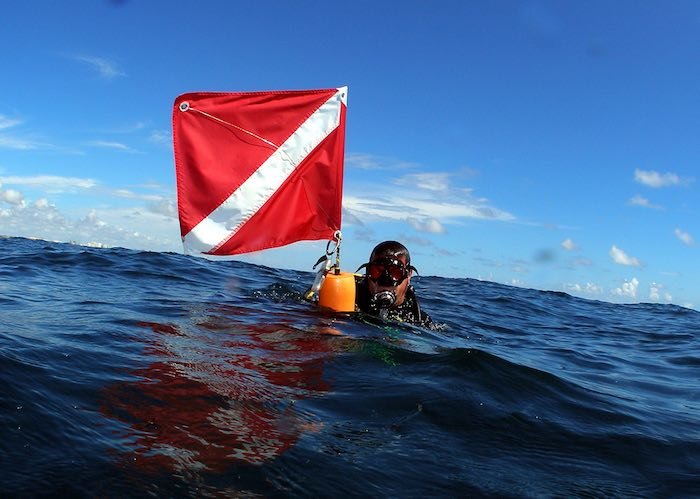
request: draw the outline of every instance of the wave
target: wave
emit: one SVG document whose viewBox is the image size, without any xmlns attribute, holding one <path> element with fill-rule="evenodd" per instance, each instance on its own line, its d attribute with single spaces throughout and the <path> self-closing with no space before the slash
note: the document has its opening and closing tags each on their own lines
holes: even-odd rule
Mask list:
<svg viewBox="0 0 700 499">
<path fill-rule="evenodd" d="M 90 248 L 12 238 L 0 240 L 0 401 L 2 490 L 9 495 L 297 495 L 301 496 L 358 495 L 522 497 L 559 496 L 591 497 L 688 496 L 700 486 L 699 401 L 698 312 L 666 305 L 616 305 L 474 280 L 422 277 L 414 282 L 424 308 L 446 327 L 435 332 L 360 316 L 320 312 L 301 298 L 314 274 L 229 261 L 210 261 L 177 254 Z"/>
</svg>

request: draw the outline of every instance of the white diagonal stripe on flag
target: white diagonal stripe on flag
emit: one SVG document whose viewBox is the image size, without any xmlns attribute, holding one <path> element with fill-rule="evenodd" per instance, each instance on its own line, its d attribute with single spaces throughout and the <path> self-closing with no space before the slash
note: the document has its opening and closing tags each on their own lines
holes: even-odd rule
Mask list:
<svg viewBox="0 0 700 499">
<path fill-rule="evenodd" d="M 341 110 L 341 105 L 346 104 L 347 87 L 340 87 L 336 93 L 321 106 L 235 191 L 187 234 L 182 238 L 186 252 L 203 253 L 211 252 L 229 240 L 273 195 L 306 157 L 339 126 Z"/>
</svg>

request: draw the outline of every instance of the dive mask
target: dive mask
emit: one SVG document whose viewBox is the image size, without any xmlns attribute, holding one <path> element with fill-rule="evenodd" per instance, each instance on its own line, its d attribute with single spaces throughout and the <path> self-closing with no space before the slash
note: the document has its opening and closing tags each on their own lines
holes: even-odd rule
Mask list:
<svg viewBox="0 0 700 499">
<path fill-rule="evenodd" d="M 363 265 L 366 269 L 366 273 L 367 277 L 381 286 L 393 287 L 397 286 L 407 278 L 410 271 L 416 269 L 410 265 L 406 266 L 400 260 L 393 258 L 380 258 Z"/>
</svg>

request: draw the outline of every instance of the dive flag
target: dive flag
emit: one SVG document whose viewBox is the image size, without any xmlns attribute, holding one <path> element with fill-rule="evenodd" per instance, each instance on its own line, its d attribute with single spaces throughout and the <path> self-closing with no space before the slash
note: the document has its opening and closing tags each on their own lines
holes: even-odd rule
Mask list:
<svg viewBox="0 0 700 499">
<path fill-rule="evenodd" d="M 233 255 L 286 245 L 301 240 L 331 240 L 341 225 L 341 214 L 347 87 L 330 89 L 289 91 L 219 93 L 205 92 L 184 94 L 176 98 L 173 110 L 173 140 L 177 186 L 178 209 L 182 239 L 186 252 L 216 255 Z"/>
</svg>

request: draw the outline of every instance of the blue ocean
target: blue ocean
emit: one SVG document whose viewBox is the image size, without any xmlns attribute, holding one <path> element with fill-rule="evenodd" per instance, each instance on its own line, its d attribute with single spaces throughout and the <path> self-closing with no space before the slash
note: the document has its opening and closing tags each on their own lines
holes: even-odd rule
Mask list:
<svg viewBox="0 0 700 499">
<path fill-rule="evenodd" d="M 211 261 L 179 254 L 91 248 L 17 238 L 0 239 L 0 495 L 14 497 L 653 497 L 700 497 L 700 312 L 669 305 L 649 304 L 623 305 L 584 300 L 560 293 L 523 289 L 469 279 L 422 277 L 413 280 L 424 309 L 445 326 L 435 331 L 319 310 L 301 299 L 314 274 L 228 261 Z"/>
</svg>

